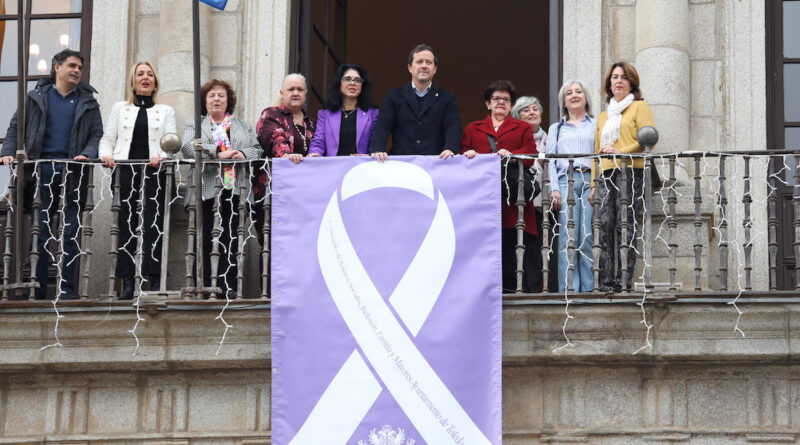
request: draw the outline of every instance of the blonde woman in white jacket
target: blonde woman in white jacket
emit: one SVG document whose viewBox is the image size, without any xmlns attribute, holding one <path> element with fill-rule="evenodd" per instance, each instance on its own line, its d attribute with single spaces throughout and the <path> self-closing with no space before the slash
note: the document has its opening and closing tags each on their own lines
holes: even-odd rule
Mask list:
<svg viewBox="0 0 800 445">
<path fill-rule="evenodd" d="M 146 173 L 143 214 L 142 275 L 149 283 L 151 290 L 159 290 L 161 281 L 160 270 L 161 238 L 158 234 L 163 226 L 165 176 L 159 162 L 168 155 L 159 147 L 162 135 L 176 133 L 175 114 L 173 107 L 155 103 L 159 80 L 152 65 L 148 62 L 139 62 L 132 68 L 127 100 L 114 104 L 104 127 L 104 134 L 99 145 L 99 156 L 106 166 L 114 168 L 116 160 L 149 160 L 150 165 L 144 169 Z M 119 237 L 119 248 L 115 275 L 122 280 L 122 290 L 119 299 L 133 299 L 135 266 L 134 261 L 137 249 L 137 239 L 133 236 L 139 224 L 139 218 L 136 211 L 139 199 L 142 169 L 140 165 L 135 166 L 120 164 L 116 169 L 120 176 L 120 189 L 121 207 L 118 215 Z M 155 219 L 157 227 L 151 225 Z"/>
</svg>

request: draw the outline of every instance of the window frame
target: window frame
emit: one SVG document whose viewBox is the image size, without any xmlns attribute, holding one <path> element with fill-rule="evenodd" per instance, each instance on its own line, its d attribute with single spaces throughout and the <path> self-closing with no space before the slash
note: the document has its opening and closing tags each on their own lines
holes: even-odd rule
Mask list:
<svg viewBox="0 0 800 445">
<path fill-rule="evenodd" d="M 83 81 L 88 83 L 90 78 L 92 22 L 92 0 L 81 0 L 81 12 L 65 13 L 44 13 L 30 14 L 26 17 L 25 13 L 9 14 L 0 15 L 0 20 L 7 22 L 19 22 L 30 18 L 31 22 L 36 20 L 71 19 L 80 19 L 81 23 L 81 32 L 79 44 L 80 51 L 84 57 Z M 0 83 L 21 81 L 22 72 L 12 76 L 0 76 Z M 37 82 L 41 79 L 49 77 L 49 74 L 38 74 L 32 75 L 28 74 L 25 79 L 25 83 L 33 81 Z M 0 144 L 4 141 L 5 137 L 0 137 Z M 19 45 L 14 34 L 15 44 Z M 28 31 L 25 38 L 30 39 Z M 29 47 L 29 42 L 26 42 L 25 48 Z M 0 125 L 8 125 L 4 122 L 0 122 Z M 31 59 L 29 53 L 27 58 Z"/>
</svg>

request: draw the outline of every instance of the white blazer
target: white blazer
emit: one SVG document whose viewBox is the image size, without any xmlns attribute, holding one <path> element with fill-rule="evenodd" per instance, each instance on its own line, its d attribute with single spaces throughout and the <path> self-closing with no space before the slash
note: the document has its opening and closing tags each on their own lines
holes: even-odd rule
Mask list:
<svg viewBox="0 0 800 445">
<path fill-rule="evenodd" d="M 128 159 L 134 127 L 140 108 L 126 102 L 118 102 L 113 105 L 109 116 L 104 127 L 104 133 L 99 144 L 99 157 L 112 156 L 118 160 Z M 170 133 L 176 133 L 175 112 L 172 107 L 162 104 L 156 104 L 147 110 L 148 123 L 149 157 L 166 157 L 167 153 L 160 149 L 160 141 L 163 135 Z"/>
</svg>

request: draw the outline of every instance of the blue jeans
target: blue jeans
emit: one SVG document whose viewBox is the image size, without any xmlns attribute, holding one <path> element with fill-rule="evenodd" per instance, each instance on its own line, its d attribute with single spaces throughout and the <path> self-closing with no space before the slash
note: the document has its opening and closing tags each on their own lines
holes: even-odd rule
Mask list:
<svg viewBox="0 0 800 445">
<path fill-rule="evenodd" d="M 592 228 L 592 221 L 593 209 L 589 200 L 591 185 L 591 172 L 577 172 L 573 173 L 573 192 L 575 203 L 573 210 L 573 219 L 575 226 L 572 235 L 573 244 L 576 248 L 573 263 L 573 282 L 572 287 L 575 292 L 590 292 L 593 288 L 593 264 L 592 247 L 593 243 Z M 567 251 L 567 207 L 568 197 L 567 192 L 568 182 L 567 175 L 559 177 L 559 187 L 562 198 L 561 209 L 558 214 L 559 232 L 558 277 L 559 293 L 566 290 L 568 264 Z"/>
<path fill-rule="evenodd" d="M 50 224 L 62 217 L 59 207 L 62 190 L 61 185 L 64 166 L 56 164 L 43 163 L 39 166 L 41 174 L 39 192 L 41 196 L 41 206 L 39 214 L 39 220 L 30 222 L 39 225 L 38 247 L 39 255 L 36 271 L 36 275 L 40 287 L 36 290 L 35 294 L 40 297 L 46 296 L 47 288 L 48 268 L 52 261 L 57 261 L 56 248 L 49 252 L 44 249 L 52 234 Z M 77 261 L 73 261 L 78 251 L 78 243 L 77 236 L 79 225 L 79 213 L 78 190 L 69 190 L 69 180 L 65 194 L 66 200 L 63 217 L 65 221 L 63 237 L 64 256 L 62 262 L 62 279 L 61 288 L 62 294 L 69 294 L 75 291 L 74 282 L 74 272 Z"/>
</svg>

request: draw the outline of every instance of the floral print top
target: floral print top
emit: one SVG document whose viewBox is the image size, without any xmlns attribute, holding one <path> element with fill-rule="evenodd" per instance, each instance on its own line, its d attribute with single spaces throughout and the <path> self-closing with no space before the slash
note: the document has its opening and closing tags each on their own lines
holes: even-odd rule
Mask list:
<svg viewBox="0 0 800 445">
<path fill-rule="evenodd" d="M 288 153 L 308 154 L 308 150 L 314 133 L 314 124 L 304 111 L 303 116 L 304 126 L 294 125 L 292 113 L 282 104 L 275 107 L 269 107 L 263 110 L 256 127 L 256 135 L 267 156 L 280 157 Z"/>
</svg>

